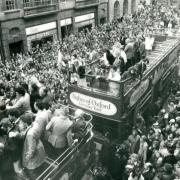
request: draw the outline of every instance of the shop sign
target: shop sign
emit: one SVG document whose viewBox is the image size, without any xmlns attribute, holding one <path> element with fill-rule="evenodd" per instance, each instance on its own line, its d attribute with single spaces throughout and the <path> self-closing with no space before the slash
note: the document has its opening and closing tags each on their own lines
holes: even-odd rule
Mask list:
<svg viewBox="0 0 180 180">
<path fill-rule="evenodd" d="M 117 113 L 117 109 L 115 105 L 108 101 L 96 98 L 89 96 L 76 92 L 72 92 L 70 95 L 70 99 L 71 101 L 74 105 L 87 110 L 104 115 L 111 116 L 115 115 Z"/>
<path fill-rule="evenodd" d="M 75 17 L 75 23 L 76 23 L 84 21 L 90 20 L 95 18 L 95 14 L 94 13 L 90 13 L 90 14 L 83 15 Z"/>
<path fill-rule="evenodd" d="M 32 49 L 31 48 L 31 42 L 35 40 L 41 39 L 45 37 L 53 36 L 53 39 L 56 39 L 57 34 L 55 33 L 57 33 L 55 29 L 53 30 L 49 30 L 51 31 L 44 32 L 37 34 L 32 35 L 27 37 L 28 50 Z"/>
<path fill-rule="evenodd" d="M 70 18 L 66 18 L 68 19 L 64 19 L 60 21 L 61 27 L 64 26 L 72 24 L 72 19 Z"/>
<path fill-rule="evenodd" d="M 52 35 L 52 32 L 51 34 L 48 30 L 47 32 L 45 32 L 38 34 L 33 35 L 28 37 L 27 39 L 30 41 L 40 39 L 44 37 L 46 37 Z"/>
<path fill-rule="evenodd" d="M 55 21 L 53 22 L 48 23 L 35 26 L 34 26 L 27 28 L 26 29 L 26 35 L 28 36 L 34 34 L 35 34 L 46 31 L 54 29 L 56 29 L 57 26 Z"/>
<path fill-rule="evenodd" d="M 92 27 L 95 27 L 95 20 L 93 19 L 90 20 L 81 22 L 77 24 L 77 27 L 81 27 L 89 25 L 92 25 Z"/>
<path fill-rule="evenodd" d="M 141 83 L 139 87 L 135 90 L 130 98 L 130 106 L 132 107 L 143 95 L 147 90 L 149 86 L 149 79 L 147 79 Z"/>
</svg>

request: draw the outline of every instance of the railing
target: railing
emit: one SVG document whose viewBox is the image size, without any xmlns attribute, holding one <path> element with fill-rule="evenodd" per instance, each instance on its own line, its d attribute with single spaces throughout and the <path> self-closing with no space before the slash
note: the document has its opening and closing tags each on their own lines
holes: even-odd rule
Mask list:
<svg viewBox="0 0 180 180">
<path fill-rule="evenodd" d="M 76 7 L 81 7 L 93 5 L 99 4 L 99 0 L 76 0 Z"/>
<path fill-rule="evenodd" d="M 93 118 L 91 114 L 87 113 L 84 114 L 84 119 L 87 123 L 87 132 L 85 135 L 85 137 L 78 141 L 73 141 L 71 146 L 66 149 L 62 154 L 58 154 L 60 155 L 55 159 L 54 160 L 49 158 L 47 158 L 47 161 L 51 162 L 49 166 L 40 174 L 39 175 L 36 179 L 37 180 L 48 180 L 52 178 L 52 180 L 54 176 L 56 176 L 57 171 L 58 171 L 62 170 L 63 166 L 68 159 L 73 158 L 73 154 L 78 150 L 81 149 L 81 146 L 87 143 L 92 139 L 93 135 L 92 130 L 93 126 L 91 123 Z M 77 109 L 72 107 L 68 107 L 69 109 L 69 117 L 70 119 L 74 119 L 74 113 Z M 67 106 L 61 105 L 61 107 L 65 107 Z"/>
<path fill-rule="evenodd" d="M 58 2 L 55 0 L 33 0 L 35 1 L 24 0 L 23 4 L 24 8 L 24 15 L 26 16 L 30 15 L 43 13 L 48 12 L 52 12 L 58 10 Z"/>
<path fill-rule="evenodd" d="M 153 32 L 153 35 L 155 35 L 167 36 L 174 37 L 172 36 L 176 37 L 179 37 L 180 35 L 180 31 L 178 27 L 174 28 L 157 28 L 151 27 Z"/>
<path fill-rule="evenodd" d="M 53 0 L 33 0 L 35 1 L 24 0 L 23 3 L 24 8 L 35 7 L 43 6 L 52 5 L 54 4 Z"/>
</svg>

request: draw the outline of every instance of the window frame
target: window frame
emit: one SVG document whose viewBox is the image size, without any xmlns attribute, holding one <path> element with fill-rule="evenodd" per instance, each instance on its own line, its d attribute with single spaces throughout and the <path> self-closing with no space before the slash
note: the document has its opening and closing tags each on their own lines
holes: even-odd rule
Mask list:
<svg viewBox="0 0 180 180">
<path fill-rule="evenodd" d="M 114 19 L 116 19 L 120 18 L 120 4 L 118 0 L 116 0 L 114 4 Z"/>
<path fill-rule="evenodd" d="M 17 8 L 16 1 L 17 0 L 6 0 L 5 3 L 6 10 L 9 10 L 7 11 L 12 10 L 13 10 Z"/>
</svg>

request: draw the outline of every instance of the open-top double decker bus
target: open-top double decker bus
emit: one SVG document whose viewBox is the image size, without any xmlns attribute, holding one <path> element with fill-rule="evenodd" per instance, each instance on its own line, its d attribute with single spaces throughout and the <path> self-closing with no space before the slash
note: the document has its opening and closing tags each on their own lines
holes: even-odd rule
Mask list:
<svg viewBox="0 0 180 180">
<path fill-rule="evenodd" d="M 90 113 L 93 114 L 93 120 L 94 130 L 103 133 L 109 132 L 111 138 L 118 138 L 120 141 L 126 138 L 134 124 L 138 112 L 141 112 L 143 116 L 147 116 L 153 103 L 157 100 L 160 95 L 165 94 L 170 90 L 170 86 L 172 82 L 173 77 L 177 76 L 179 63 L 180 37 L 173 32 L 170 36 L 164 35 L 154 34 L 155 40 L 155 47 L 151 54 L 147 56 L 149 63 L 141 78 L 133 78 L 133 77 L 125 79 L 119 82 L 114 82 L 100 77 L 93 74 L 94 69 L 99 65 L 100 61 L 94 62 L 85 68 L 90 69 L 90 73 L 86 73 L 86 80 L 88 84 L 88 87 L 81 87 L 76 84 L 69 83 L 68 96 L 69 100 L 69 104 L 73 107 L 77 107 L 81 108 Z M 112 82 L 118 84 L 119 91 L 118 95 L 114 96 L 111 92 L 111 86 Z"/>
<path fill-rule="evenodd" d="M 62 152 L 56 153 L 55 157 L 54 154 L 52 147 L 50 152 L 47 145 L 46 142 L 43 142 L 47 155 L 43 165 L 42 164 L 42 168 L 38 171 L 37 177 L 33 180 L 80 180 L 83 176 L 86 170 L 94 166 L 95 160 L 96 155 L 94 154 L 96 153 L 95 144 L 92 139 L 93 137 L 92 129 L 93 127 L 91 121 L 92 123 L 92 115 L 88 113 L 84 113 L 84 119 L 86 122 L 86 127 L 84 135 L 82 138 L 73 140 L 74 139 L 69 138 L 69 146 Z M 74 119 L 74 113 L 76 109 L 72 108 L 66 107 L 69 108 L 69 119 L 72 120 Z M 67 136 L 67 142 L 68 140 L 68 134 Z"/>
<path fill-rule="evenodd" d="M 180 41 L 179 37 L 174 35 L 170 37 L 157 34 L 159 35 L 155 35 L 156 42 L 156 46 L 152 53 L 148 57 L 149 63 L 146 70 L 143 74 L 142 78 L 130 78 L 120 81 L 119 83 L 110 81 L 103 77 L 98 77 L 92 73 L 99 64 L 101 62 L 97 61 L 93 62 L 87 66 L 88 73 L 86 75 L 86 79 L 88 83 L 88 87 L 81 87 L 76 84 L 69 83 L 68 96 L 70 112 L 70 117 L 71 119 L 74 113 L 74 108 L 80 108 L 86 110 L 85 119 L 90 124 L 88 132 L 82 140 L 78 142 L 74 141 L 71 147 L 68 148 L 61 154 L 54 159 L 47 157 L 45 163 L 46 168 L 42 170 L 36 180 L 80 180 L 86 171 L 86 170 L 91 169 L 96 161 L 96 150 L 101 150 L 104 137 L 102 134 L 109 132 L 111 138 L 121 140 L 125 139 L 130 132 L 132 127 L 135 122 L 136 116 L 139 111 L 143 113 L 143 115 L 147 115 L 153 102 L 162 94 L 168 94 L 172 80 L 178 73 L 179 59 Z M 110 82 L 118 84 L 119 92 L 116 96 L 113 95 L 109 86 Z M 91 133 L 92 127 L 91 123 L 93 124 L 93 128 L 96 133 L 94 138 Z"/>
</svg>

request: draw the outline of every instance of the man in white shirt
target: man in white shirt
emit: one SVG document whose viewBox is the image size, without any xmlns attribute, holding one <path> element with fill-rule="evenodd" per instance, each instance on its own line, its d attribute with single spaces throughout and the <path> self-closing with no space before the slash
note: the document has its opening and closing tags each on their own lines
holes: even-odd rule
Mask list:
<svg viewBox="0 0 180 180">
<path fill-rule="evenodd" d="M 149 55 L 151 53 L 154 42 L 154 36 L 153 38 L 151 34 L 149 34 L 145 39 L 145 44 L 146 54 Z"/>
<path fill-rule="evenodd" d="M 48 136 L 46 131 L 45 130 L 47 123 L 48 125 L 49 119 L 48 111 L 46 110 L 45 109 L 44 103 L 40 100 L 37 100 L 34 105 L 35 109 L 37 112 L 35 119 L 35 122 L 39 124 L 39 130 L 41 131 L 40 133 L 43 140 L 48 138 L 46 137 Z"/>
<path fill-rule="evenodd" d="M 120 74 L 117 70 L 117 67 L 113 66 L 112 70 L 111 68 L 108 76 L 108 80 L 110 80 L 109 84 L 110 94 L 111 92 L 113 96 L 117 96 L 119 95 L 119 91 L 120 85 L 118 82 L 120 82 L 121 78 Z"/>
<path fill-rule="evenodd" d="M 121 58 L 119 57 L 123 58 L 125 65 L 127 62 L 127 56 L 123 49 L 122 50 L 123 46 L 119 43 L 116 43 L 113 47 L 112 53 L 115 58 Z"/>
</svg>

